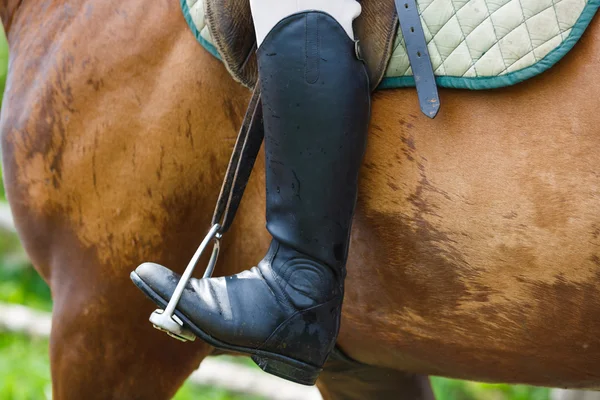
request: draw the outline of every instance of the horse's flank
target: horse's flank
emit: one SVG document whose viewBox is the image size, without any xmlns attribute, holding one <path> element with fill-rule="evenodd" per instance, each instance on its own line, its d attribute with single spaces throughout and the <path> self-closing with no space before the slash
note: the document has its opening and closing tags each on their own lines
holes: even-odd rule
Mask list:
<svg viewBox="0 0 600 400">
<path fill-rule="evenodd" d="M 433 122 L 419 114 L 414 90 L 395 90 L 376 93 L 351 249 L 342 329 L 339 344 L 351 356 L 362 362 L 412 372 L 473 379 L 577 387 L 600 387 L 600 317 L 600 200 L 600 158 L 597 72 L 600 68 L 600 28 L 596 18 L 578 45 L 556 68 L 519 86 L 490 92 L 441 91 L 443 109 Z M 55 399 L 89 393 L 89 381 L 126 395 L 134 388 L 141 398 L 167 397 L 209 349 L 171 342 L 154 333 L 145 320 L 153 307 L 133 289 L 126 276 L 140 261 L 150 259 L 175 267 L 183 266 L 206 229 L 249 94 L 230 79 L 225 69 L 198 46 L 175 5 L 169 1 L 139 2 L 23 2 L 11 18 L 0 13 L 10 27 L 11 63 L 2 114 L 2 140 L 6 185 L 20 235 L 37 268 L 50 283 L 55 303 L 51 352 Z M 259 159 L 232 231 L 226 238 L 219 274 L 229 274 L 252 266 L 265 250 L 263 162 Z M 130 379 L 124 381 L 108 370 L 126 370 Z"/>
</svg>

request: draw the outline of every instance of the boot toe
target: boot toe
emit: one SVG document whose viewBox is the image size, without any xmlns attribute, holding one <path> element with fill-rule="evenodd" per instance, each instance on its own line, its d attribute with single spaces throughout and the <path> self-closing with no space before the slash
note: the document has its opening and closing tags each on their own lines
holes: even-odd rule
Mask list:
<svg viewBox="0 0 600 400">
<path fill-rule="evenodd" d="M 161 265 L 156 263 L 146 262 L 137 267 L 135 271 L 140 280 L 141 280 L 166 301 L 171 297 L 180 278 L 180 275 Z"/>
</svg>

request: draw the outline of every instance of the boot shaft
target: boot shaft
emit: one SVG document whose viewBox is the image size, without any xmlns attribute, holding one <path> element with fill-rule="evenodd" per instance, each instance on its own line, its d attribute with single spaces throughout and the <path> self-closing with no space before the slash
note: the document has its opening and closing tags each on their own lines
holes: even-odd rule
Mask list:
<svg viewBox="0 0 600 400">
<path fill-rule="evenodd" d="M 370 95 L 368 78 L 364 65 L 356 56 L 355 45 L 337 21 L 327 14 L 319 12 L 306 12 L 293 15 L 281 21 L 268 35 L 258 51 L 259 75 L 264 113 L 267 193 L 267 230 L 279 241 L 326 264 L 343 278 L 353 213 L 356 201 L 359 169 L 365 151 L 367 130 L 370 113 Z"/>
</svg>

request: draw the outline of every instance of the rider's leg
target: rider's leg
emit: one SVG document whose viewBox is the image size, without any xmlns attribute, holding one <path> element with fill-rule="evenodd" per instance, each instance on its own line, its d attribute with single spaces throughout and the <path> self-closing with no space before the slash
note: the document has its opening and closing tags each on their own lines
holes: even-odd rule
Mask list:
<svg viewBox="0 0 600 400">
<path fill-rule="evenodd" d="M 354 37 L 352 23 L 355 18 L 360 14 L 361 10 L 359 3 L 355 0 L 299 0 L 295 1 L 287 0 L 250 0 L 252 15 L 256 33 L 257 43 L 257 47 L 260 47 L 266 36 L 281 20 L 295 13 L 313 10 L 318 10 L 330 14 L 340 25 L 352 40 Z"/>
<path fill-rule="evenodd" d="M 194 333 L 216 347 L 252 354 L 255 361 L 266 371 L 300 383 L 313 384 L 335 343 L 339 329 L 349 237 L 356 199 L 358 174 L 365 147 L 370 108 L 369 83 L 364 65 L 356 56 L 350 21 L 360 12 L 360 6 L 353 0 L 252 0 L 252 6 L 260 46 L 257 52 L 265 129 L 267 207 L 267 228 L 273 237 L 269 251 L 258 266 L 234 276 L 190 281 L 178 305 L 177 312 Z M 169 300 L 179 277 L 164 267 L 154 264 L 142 264 L 132 276 L 137 285 L 152 297 Z"/>
</svg>

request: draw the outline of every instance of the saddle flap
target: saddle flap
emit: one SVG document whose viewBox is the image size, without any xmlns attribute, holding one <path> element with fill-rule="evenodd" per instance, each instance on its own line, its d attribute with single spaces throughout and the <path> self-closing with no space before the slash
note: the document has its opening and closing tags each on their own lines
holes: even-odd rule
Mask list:
<svg viewBox="0 0 600 400">
<path fill-rule="evenodd" d="M 254 87 L 257 81 L 258 70 L 255 52 L 256 48 L 256 41 L 249 0 L 205 0 L 205 16 L 207 25 L 215 46 L 225 65 L 236 81 L 250 88 Z M 361 0 L 362 12 L 355 22 L 355 35 L 360 41 L 361 55 L 365 62 L 369 74 L 371 89 L 374 90 L 383 78 L 388 63 L 391 56 L 394 39 L 398 24 L 398 20 L 393 1 L 369 0 Z"/>
<path fill-rule="evenodd" d="M 257 82 L 258 68 L 255 52 L 257 48 L 254 27 L 251 14 L 249 0 L 205 0 L 205 15 L 207 26 L 212 37 L 216 48 L 226 67 L 235 80 L 247 87 L 253 88 Z"/>
<path fill-rule="evenodd" d="M 374 90 L 379 84 L 383 78 L 392 53 L 395 36 L 399 24 L 393 0 L 386 1 L 376 0 L 361 0 L 362 11 L 361 14 L 356 20 L 354 24 L 355 30 L 355 34 L 360 41 L 360 50 L 369 74 L 371 90 Z"/>
</svg>

